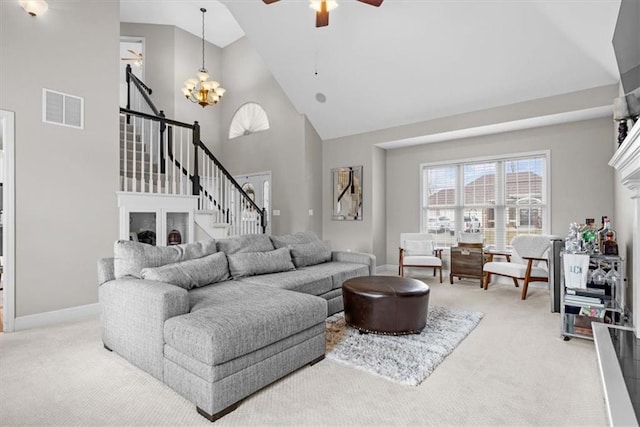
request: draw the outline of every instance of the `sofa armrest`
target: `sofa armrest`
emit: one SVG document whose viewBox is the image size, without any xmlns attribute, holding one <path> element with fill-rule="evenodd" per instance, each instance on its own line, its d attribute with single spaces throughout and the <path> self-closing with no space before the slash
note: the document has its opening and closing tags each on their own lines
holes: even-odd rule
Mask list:
<svg viewBox="0 0 640 427">
<path fill-rule="evenodd" d="M 358 252 L 336 251 L 332 251 L 332 261 L 345 262 L 364 264 L 369 266 L 369 275 L 375 275 L 376 265 L 376 259 L 375 255 L 371 254 Z"/>
<path fill-rule="evenodd" d="M 188 293 L 185 289 L 162 282 L 130 278 L 107 281 L 99 287 L 99 301 L 101 305 L 101 329 L 104 345 L 124 357 L 132 363 L 161 380 L 163 379 L 164 323 L 168 318 L 188 313 L 190 309 Z"/>
</svg>

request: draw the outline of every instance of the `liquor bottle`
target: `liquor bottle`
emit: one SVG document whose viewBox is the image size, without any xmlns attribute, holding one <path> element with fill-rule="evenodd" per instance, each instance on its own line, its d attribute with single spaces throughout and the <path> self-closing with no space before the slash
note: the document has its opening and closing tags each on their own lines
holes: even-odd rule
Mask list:
<svg viewBox="0 0 640 427">
<path fill-rule="evenodd" d="M 606 235 L 606 238 L 603 244 L 603 253 L 606 255 L 619 255 L 617 242 L 615 240 L 615 231 L 609 230 Z"/>
<path fill-rule="evenodd" d="M 615 242 L 616 238 L 616 232 L 611 229 L 610 220 L 608 216 L 603 216 L 603 225 L 602 229 L 598 231 L 598 239 L 599 249 L 601 253 L 605 253 L 604 244 L 607 239 L 608 233 L 612 233 L 611 240 Z"/>
<path fill-rule="evenodd" d="M 592 253 L 597 252 L 598 247 L 596 239 L 597 235 L 597 231 L 594 225 L 596 219 L 590 218 L 585 218 L 585 225 L 582 229 L 581 236 L 585 246 L 584 248 L 587 253 Z"/>
</svg>

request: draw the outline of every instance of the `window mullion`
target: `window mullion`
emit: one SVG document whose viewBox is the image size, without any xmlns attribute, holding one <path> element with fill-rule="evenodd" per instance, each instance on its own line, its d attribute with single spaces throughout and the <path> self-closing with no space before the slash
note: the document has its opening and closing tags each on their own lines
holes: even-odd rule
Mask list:
<svg viewBox="0 0 640 427">
<path fill-rule="evenodd" d="M 505 186 L 504 161 L 497 161 L 495 169 L 496 173 L 495 182 L 495 193 L 496 197 L 495 204 L 495 224 L 494 222 L 496 237 L 495 242 L 498 249 L 504 249 L 506 237 L 506 218 L 505 195 Z"/>
</svg>

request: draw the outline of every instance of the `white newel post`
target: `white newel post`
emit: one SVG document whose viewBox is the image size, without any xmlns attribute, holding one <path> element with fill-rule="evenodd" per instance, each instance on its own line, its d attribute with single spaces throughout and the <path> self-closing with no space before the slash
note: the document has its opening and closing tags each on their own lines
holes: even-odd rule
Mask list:
<svg viewBox="0 0 640 427">
<path fill-rule="evenodd" d="M 622 184 L 632 191 L 632 199 L 634 200 L 633 245 L 632 251 L 634 259 L 626 261 L 633 263 L 632 277 L 633 289 L 633 323 L 635 330 L 636 338 L 640 338 L 640 120 L 633 127 L 623 142 L 609 162 L 609 165 L 618 170 L 620 174 Z"/>
</svg>

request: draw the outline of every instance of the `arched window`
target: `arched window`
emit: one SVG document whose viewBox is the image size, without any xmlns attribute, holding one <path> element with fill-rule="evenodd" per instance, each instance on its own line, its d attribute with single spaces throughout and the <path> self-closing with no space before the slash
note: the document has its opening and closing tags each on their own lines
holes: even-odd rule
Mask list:
<svg viewBox="0 0 640 427">
<path fill-rule="evenodd" d="M 244 104 L 237 110 L 232 119 L 229 130 L 229 139 L 233 139 L 243 135 L 248 135 L 260 131 L 269 129 L 269 121 L 265 111 L 259 104 L 251 102 Z"/>
</svg>

